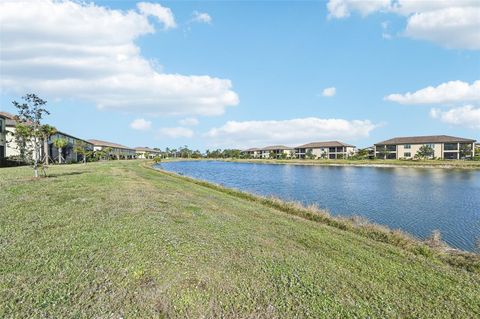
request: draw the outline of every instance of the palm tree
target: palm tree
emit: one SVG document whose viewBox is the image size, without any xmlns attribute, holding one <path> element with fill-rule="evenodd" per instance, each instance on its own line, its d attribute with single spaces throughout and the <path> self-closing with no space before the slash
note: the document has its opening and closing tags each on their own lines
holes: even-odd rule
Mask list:
<svg viewBox="0 0 480 319">
<path fill-rule="evenodd" d="M 63 157 L 62 156 L 62 149 L 66 147 L 68 145 L 68 141 L 66 139 L 62 138 L 58 138 L 54 140 L 53 139 L 53 144 L 58 150 L 59 156 L 58 161 L 59 159 L 59 164 L 63 163 L 62 162 Z"/>
<path fill-rule="evenodd" d="M 83 162 L 86 166 L 87 158 L 91 155 L 91 151 L 88 148 L 87 144 L 85 142 L 81 141 L 77 141 L 74 148 L 75 152 L 81 155 L 82 155 L 83 161 Z"/>
<path fill-rule="evenodd" d="M 50 159 L 49 154 L 48 147 L 49 149 L 48 142 L 49 138 L 55 134 L 56 132 L 57 134 L 57 129 L 54 127 L 47 124 L 40 126 L 40 131 L 43 139 L 44 161 L 45 165 L 49 165 L 49 159 Z"/>
</svg>

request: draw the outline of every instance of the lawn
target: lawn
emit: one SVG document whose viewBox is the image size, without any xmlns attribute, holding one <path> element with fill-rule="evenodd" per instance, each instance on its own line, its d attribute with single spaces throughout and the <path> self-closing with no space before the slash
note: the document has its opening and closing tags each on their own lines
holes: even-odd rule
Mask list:
<svg viewBox="0 0 480 319">
<path fill-rule="evenodd" d="M 351 317 L 472 318 L 480 315 L 480 273 L 451 265 L 433 255 L 416 254 L 403 248 L 288 213 L 272 206 L 179 177 L 148 169 L 139 161 L 114 161 L 101 163 L 55 166 L 49 169 L 50 177 L 34 180 L 30 168 L 0 168 L 0 318 L 16 318 L 39 317 L 58 318 L 207 317 L 256 318 L 346 318 Z"/>
</svg>

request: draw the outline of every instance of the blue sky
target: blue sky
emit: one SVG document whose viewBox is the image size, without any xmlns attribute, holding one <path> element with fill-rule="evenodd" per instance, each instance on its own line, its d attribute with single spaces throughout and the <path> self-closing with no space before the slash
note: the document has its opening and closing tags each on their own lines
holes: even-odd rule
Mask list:
<svg viewBox="0 0 480 319">
<path fill-rule="evenodd" d="M 65 2 L 61 8 L 58 3 L 36 6 L 20 2 L 2 3 L 1 99 L 0 110 L 15 112 L 10 101 L 19 99 L 24 93 L 34 92 L 47 100 L 51 114 L 46 120 L 59 129 L 79 137 L 102 139 L 131 146 L 172 147 L 183 145 L 199 148 L 264 146 L 270 144 L 294 144 L 336 139 L 351 143 L 361 147 L 396 136 L 445 134 L 480 139 L 480 77 L 480 30 L 477 19 L 469 22 L 471 12 L 479 12 L 478 4 L 470 1 L 453 3 L 396 7 L 388 1 L 357 2 L 337 0 L 329 2 L 247 1 L 241 2 L 163 1 L 141 6 L 136 1 L 97 1 L 89 5 Z M 458 20 L 456 15 L 463 16 L 466 26 L 446 28 L 444 19 Z M 24 19 L 6 20 L 16 10 L 32 10 Z M 334 96 L 323 96 L 325 88 L 335 88 Z M 42 14 L 49 16 L 51 21 L 43 21 Z"/>
</svg>

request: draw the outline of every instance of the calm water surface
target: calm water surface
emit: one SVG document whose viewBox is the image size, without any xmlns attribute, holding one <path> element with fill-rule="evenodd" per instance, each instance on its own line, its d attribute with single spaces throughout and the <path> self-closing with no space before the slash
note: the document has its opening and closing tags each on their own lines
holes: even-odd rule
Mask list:
<svg viewBox="0 0 480 319">
<path fill-rule="evenodd" d="M 305 204 L 315 204 L 330 211 L 334 215 L 361 215 L 377 223 L 404 230 L 420 238 L 425 238 L 435 229 L 440 230 L 443 238 L 450 246 L 472 251 L 475 246 L 475 241 L 480 239 L 480 170 L 453 170 L 425 168 L 399 168 L 348 167 L 288 165 L 220 162 L 216 161 L 186 161 L 184 162 L 168 162 L 159 164 L 160 168 L 211 182 L 261 195 L 271 195 L 287 200 L 299 201 Z"/>
</svg>

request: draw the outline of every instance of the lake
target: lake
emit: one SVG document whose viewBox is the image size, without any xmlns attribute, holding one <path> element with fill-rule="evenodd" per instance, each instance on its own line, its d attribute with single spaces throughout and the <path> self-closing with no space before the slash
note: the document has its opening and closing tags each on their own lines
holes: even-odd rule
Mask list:
<svg viewBox="0 0 480 319">
<path fill-rule="evenodd" d="M 450 246 L 470 251 L 474 250 L 476 240 L 480 240 L 480 170 L 459 170 L 431 168 L 324 166 L 263 164 L 214 161 L 180 161 L 160 163 L 158 168 L 260 195 L 271 195 L 289 201 L 298 201 L 306 205 L 313 204 L 328 210 L 331 214 L 344 216 L 355 215 L 363 216 L 375 223 L 386 225 L 393 229 L 401 229 L 421 239 L 428 237 L 434 229 L 440 230 L 442 237 Z"/>
</svg>

